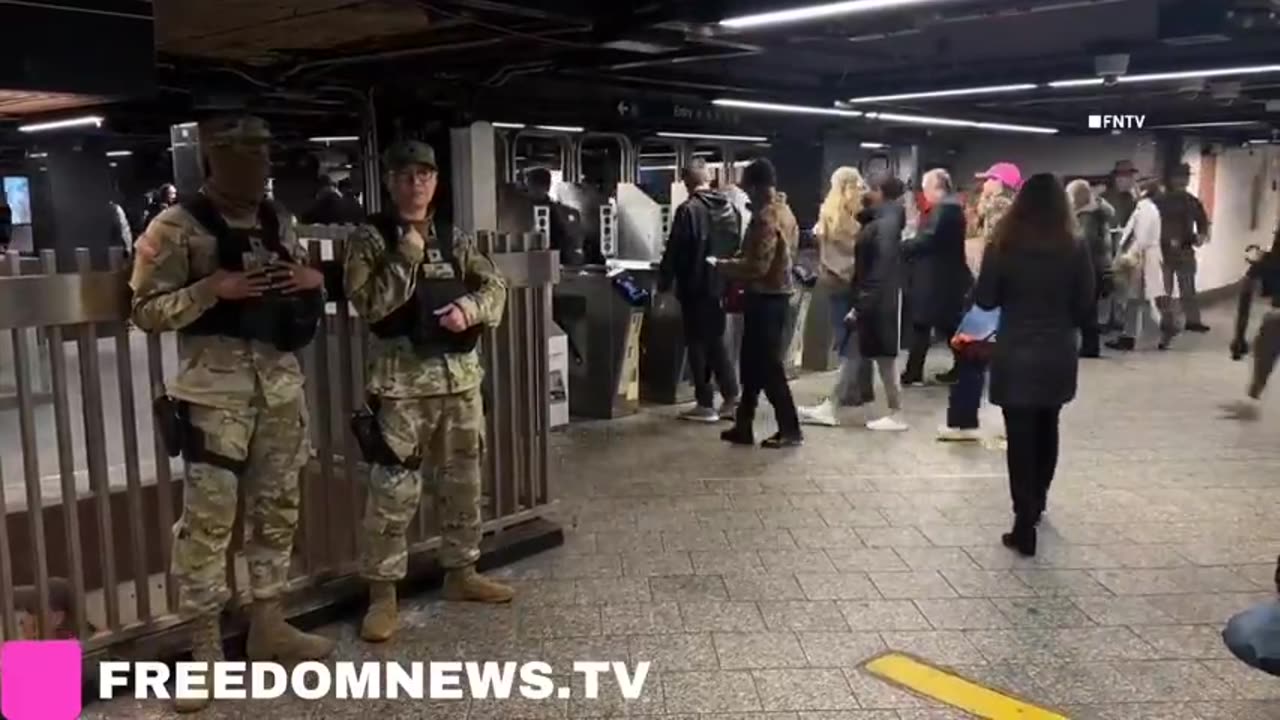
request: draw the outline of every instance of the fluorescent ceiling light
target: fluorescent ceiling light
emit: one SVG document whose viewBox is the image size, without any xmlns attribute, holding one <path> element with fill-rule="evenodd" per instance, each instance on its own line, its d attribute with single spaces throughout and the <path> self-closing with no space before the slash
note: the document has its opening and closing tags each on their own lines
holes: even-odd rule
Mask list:
<svg viewBox="0 0 1280 720">
<path fill-rule="evenodd" d="M 985 86 L 935 91 L 926 91 L 891 95 L 859 97 L 850 99 L 849 103 L 862 103 L 885 102 L 901 100 L 966 96 L 971 95 L 1004 93 L 1034 90 L 1040 86 L 1032 83 Z"/>
<path fill-rule="evenodd" d="M 109 164 L 110 167 L 117 167 L 118 165 L 118 163 L 114 161 L 109 162 Z"/>
<path fill-rule="evenodd" d="M 1213 77 L 1275 73 L 1280 72 L 1280 65 L 1260 65 L 1202 70 L 1126 75 L 1119 78 L 1120 83 L 1152 82 L 1192 78 Z"/>
<path fill-rule="evenodd" d="M 1232 127 L 1254 126 L 1261 124 L 1261 121 L 1220 121 L 1218 122 L 1206 122 L 1160 125 L 1147 126 L 1148 129 L 1162 129 L 1195 128 Z"/>
<path fill-rule="evenodd" d="M 585 132 L 585 128 L 574 126 L 562 126 L 538 125 L 535 128 L 539 130 L 555 132 L 578 133 Z"/>
<path fill-rule="evenodd" d="M 361 139 L 357 136 L 319 136 L 309 138 L 309 142 L 329 144 L 329 143 L 352 142 L 357 142 Z"/>
<path fill-rule="evenodd" d="M 887 145 L 883 143 L 873 142 L 861 142 L 860 147 L 864 149 L 882 149 L 887 147 Z"/>
<path fill-rule="evenodd" d="M 864 113 L 860 111 L 837 108 L 832 108 L 761 102 L 718 99 L 712 102 L 718 106 L 799 114 L 809 114 L 842 117 L 861 117 Z"/>
<path fill-rule="evenodd" d="M 1059 131 L 1053 128 L 967 120 L 937 117 L 878 112 L 863 112 L 833 108 L 824 108 L 805 106 L 795 106 L 718 99 L 712 102 L 716 105 L 766 110 L 781 110 L 794 113 L 809 114 L 837 115 L 847 117 L 863 117 L 869 120 L 877 119 L 892 122 L 951 127 L 962 127 L 1015 132 L 1023 132 L 1041 134 L 1055 134 Z"/>
<path fill-rule="evenodd" d="M 86 116 L 54 121 L 24 125 L 18 128 L 20 132 L 30 133 L 76 127 L 82 127 L 87 126 L 100 127 L 105 120 L 100 116 Z"/>
<path fill-rule="evenodd" d="M 886 121 L 925 125 L 934 125 L 948 127 L 963 127 L 1013 132 L 1020 132 L 1038 134 L 1058 134 L 1058 130 L 1054 128 L 1013 124 L 966 120 L 940 117 L 910 115 L 894 113 L 867 113 L 867 119 L 878 119 Z"/>
<path fill-rule="evenodd" d="M 490 124 L 495 128 L 506 129 L 524 129 L 527 125 L 520 123 L 494 122 Z"/>
<path fill-rule="evenodd" d="M 35 153 L 30 153 L 26 156 L 31 159 L 40 159 L 47 158 L 48 154 L 45 152 L 33 152 Z"/>
<path fill-rule="evenodd" d="M 1120 84 L 1127 84 L 1176 80 L 1276 73 L 1280 73 L 1280 65 L 1269 65 L 1247 66 L 1152 73 L 1119 76 L 1116 80 Z M 1055 88 L 1066 88 L 1104 85 L 1103 78 L 1082 78 L 1050 82 L 1049 86 Z"/>
<path fill-rule="evenodd" d="M 740 29 L 811 20 L 829 17 L 928 4 L 939 0 L 847 0 L 843 2 L 833 2 L 731 18 L 720 21 L 719 25 L 727 28 Z"/>
<path fill-rule="evenodd" d="M 1247 141 L 1248 144 L 1255 145 L 1263 145 L 1275 143 L 1280 143 L 1280 140 L 1266 139 L 1252 139 Z"/>
<path fill-rule="evenodd" d="M 105 153 L 106 157 L 127 157 L 133 155 L 132 151 L 128 150 L 119 150 L 115 151 L 109 151 Z"/>
<path fill-rule="evenodd" d="M 1076 79 L 1055 81 L 1048 83 L 1050 87 L 1056 89 L 1095 86 L 1100 86 L 1104 84 L 1103 78 L 1087 78 L 1085 79 Z"/>
<path fill-rule="evenodd" d="M 765 142 L 769 138 L 761 136 L 749 136 L 727 135 L 696 133 L 674 132 L 660 132 L 656 135 L 660 137 L 682 139 L 710 140 L 753 142 Z"/>
</svg>

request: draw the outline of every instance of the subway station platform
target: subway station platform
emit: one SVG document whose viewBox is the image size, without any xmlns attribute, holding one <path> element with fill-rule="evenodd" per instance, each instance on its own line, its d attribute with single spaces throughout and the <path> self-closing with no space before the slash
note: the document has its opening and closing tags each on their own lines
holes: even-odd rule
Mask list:
<svg viewBox="0 0 1280 720">
<path fill-rule="evenodd" d="M 733 720 L 951 720 L 970 716 L 878 680 L 862 667 L 871 658 L 895 650 L 1074 720 L 1259 720 L 1280 718 L 1280 681 L 1247 668 L 1227 654 L 1218 634 L 1228 616 L 1275 593 L 1272 577 L 1280 547 L 1280 410 L 1273 393 L 1261 423 L 1245 424 L 1217 418 L 1217 403 L 1240 396 L 1248 367 L 1227 357 L 1225 335 L 1184 336 L 1169 353 L 1147 352 L 1084 363 L 1080 397 L 1063 415 L 1062 461 L 1034 561 L 1016 558 L 998 542 L 1011 519 L 1000 445 L 947 445 L 933 440 L 946 401 L 943 388 L 911 389 L 905 394 L 910 433 L 877 435 L 855 426 L 809 429 L 805 448 L 784 452 L 731 448 L 717 441 L 718 428 L 677 422 L 674 409 L 653 410 L 621 421 L 578 425 L 556 438 L 566 546 L 496 572 L 518 584 L 519 598 L 509 607 L 463 606 L 427 596 L 405 600 L 402 635 L 383 647 L 364 646 L 357 638 L 358 618 L 321 630 L 340 639 L 337 660 L 542 660 L 561 670 L 576 660 L 652 660 L 642 699 L 426 702 L 276 701 L 226 704 L 197 717 L 532 719 L 628 717 Z M 119 702 L 88 708 L 90 718 L 170 717 L 163 707 Z M 826 374 L 807 376 L 793 386 L 801 403 L 814 402 L 831 381 Z"/>
</svg>

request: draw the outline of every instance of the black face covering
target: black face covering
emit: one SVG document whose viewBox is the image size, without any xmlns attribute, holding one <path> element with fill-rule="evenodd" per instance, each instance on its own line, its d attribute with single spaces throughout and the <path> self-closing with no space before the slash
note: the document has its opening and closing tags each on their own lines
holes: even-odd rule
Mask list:
<svg viewBox="0 0 1280 720">
<path fill-rule="evenodd" d="M 206 182 L 206 191 L 224 212 L 231 214 L 252 214 L 264 197 L 269 170 L 269 157 L 264 146 L 251 144 L 230 143 L 212 146 L 205 152 L 211 173 Z"/>
</svg>

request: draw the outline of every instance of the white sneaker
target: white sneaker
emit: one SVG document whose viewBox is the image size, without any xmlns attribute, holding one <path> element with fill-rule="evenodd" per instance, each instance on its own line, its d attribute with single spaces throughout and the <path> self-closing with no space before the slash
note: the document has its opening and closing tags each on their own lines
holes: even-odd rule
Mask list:
<svg viewBox="0 0 1280 720">
<path fill-rule="evenodd" d="M 1261 413 L 1258 401 L 1248 400 L 1239 400 L 1223 404 L 1220 407 L 1224 418 L 1250 422 L 1257 421 L 1260 417 Z"/>
<path fill-rule="evenodd" d="M 869 422 L 866 426 L 868 430 L 883 432 L 902 432 L 908 430 L 909 426 L 891 415 Z"/>
<path fill-rule="evenodd" d="M 724 400 L 720 407 L 719 414 L 719 420 L 732 421 L 736 420 L 738 405 L 738 400 Z"/>
<path fill-rule="evenodd" d="M 976 429 L 968 429 L 954 428 L 944 425 L 939 427 L 937 439 L 942 442 L 976 442 L 981 440 L 980 430 Z"/>
<path fill-rule="evenodd" d="M 679 418 L 686 421 L 706 423 L 718 423 L 720 420 L 720 415 L 714 408 L 697 406 L 680 414 Z"/>
<path fill-rule="evenodd" d="M 828 427 L 839 427 L 839 421 L 836 415 L 836 407 L 834 401 L 826 398 L 819 406 L 797 408 L 799 420 L 803 424 L 816 425 Z"/>
</svg>

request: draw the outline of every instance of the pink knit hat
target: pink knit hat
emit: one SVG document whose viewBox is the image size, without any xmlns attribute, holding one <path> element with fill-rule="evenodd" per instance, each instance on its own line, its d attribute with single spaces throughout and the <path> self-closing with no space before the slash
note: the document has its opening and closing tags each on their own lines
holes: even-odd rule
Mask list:
<svg viewBox="0 0 1280 720">
<path fill-rule="evenodd" d="M 975 178 L 982 179 L 989 179 L 993 178 L 998 180 L 1008 188 L 1017 191 L 1022 183 L 1022 178 L 1020 170 L 1015 164 L 1006 162 L 1001 162 L 993 165 L 987 171 L 977 174 Z"/>
</svg>

